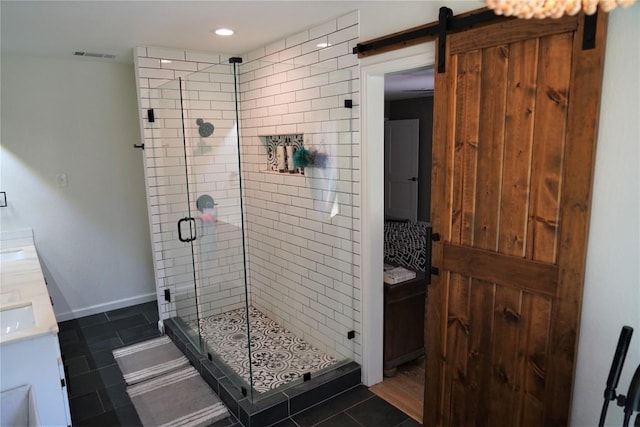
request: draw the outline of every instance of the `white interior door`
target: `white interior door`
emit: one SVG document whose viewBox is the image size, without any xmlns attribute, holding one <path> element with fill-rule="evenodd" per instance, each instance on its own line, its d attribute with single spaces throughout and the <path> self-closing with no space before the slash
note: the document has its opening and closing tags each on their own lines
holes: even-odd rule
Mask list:
<svg viewBox="0 0 640 427">
<path fill-rule="evenodd" d="M 418 197 L 419 133 L 419 119 L 409 119 L 407 120 L 393 120 L 385 122 L 385 217 L 417 221 Z"/>
</svg>

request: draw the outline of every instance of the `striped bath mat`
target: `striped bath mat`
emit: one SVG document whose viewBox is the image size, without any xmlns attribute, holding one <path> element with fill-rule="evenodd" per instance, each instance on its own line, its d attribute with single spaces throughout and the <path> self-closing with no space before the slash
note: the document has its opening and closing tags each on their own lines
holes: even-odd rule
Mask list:
<svg viewBox="0 0 640 427">
<path fill-rule="evenodd" d="M 192 366 L 184 368 L 128 387 L 127 391 L 144 427 L 195 427 L 206 426 L 229 416 L 228 410 Z"/>
<path fill-rule="evenodd" d="M 185 366 L 189 365 L 189 361 L 172 342 L 168 336 L 153 339 L 118 349 L 113 350 L 113 354 L 127 384 L 132 385 L 178 369 Z"/>
</svg>

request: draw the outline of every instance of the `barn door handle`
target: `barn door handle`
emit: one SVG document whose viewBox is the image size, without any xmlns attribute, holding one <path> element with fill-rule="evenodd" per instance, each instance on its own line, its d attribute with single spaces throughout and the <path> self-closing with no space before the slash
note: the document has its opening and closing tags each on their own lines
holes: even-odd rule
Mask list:
<svg viewBox="0 0 640 427">
<path fill-rule="evenodd" d="M 416 180 L 417 182 L 417 177 L 411 177 L 413 178 L 408 178 L 407 180 L 415 182 Z"/>
<path fill-rule="evenodd" d="M 439 275 L 439 268 L 432 265 L 432 242 L 441 240 L 439 233 L 433 233 L 431 227 L 428 227 L 427 235 L 426 248 L 427 252 L 426 261 L 428 264 L 425 270 L 427 274 L 427 284 L 431 284 L 431 280 L 430 275 Z"/>
</svg>

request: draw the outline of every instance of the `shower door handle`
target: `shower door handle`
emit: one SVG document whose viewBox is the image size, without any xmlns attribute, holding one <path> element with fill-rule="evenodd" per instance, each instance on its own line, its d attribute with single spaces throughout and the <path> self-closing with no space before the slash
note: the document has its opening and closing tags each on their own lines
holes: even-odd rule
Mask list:
<svg viewBox="0 0 640 427">
<path fill-rule="evenodd" d="M 181 242 L 190 242 L 196 240 L 197 235 L 196 234 L 195 219 L 191 217 L 184 217 L 179 220 L 177 225 L 178 227 L 178 237 Z M 184 222 L 189 222 L 189 237 L 183 239 L 182 233 L 182 229 L 181 224 Z"/>
</svg>

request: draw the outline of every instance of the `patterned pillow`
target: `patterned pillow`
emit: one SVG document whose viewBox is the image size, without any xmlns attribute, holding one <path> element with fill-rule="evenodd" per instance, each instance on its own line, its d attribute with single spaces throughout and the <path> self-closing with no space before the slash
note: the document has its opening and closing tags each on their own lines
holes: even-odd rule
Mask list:
<svg viewBox="0 0 640 427">
<path fill-rule="evenodd" d="M 428 247 L 426 245 L 427 231 L 431 224 L 423 222 L 409 222 L 385 221 L 384 232 L 384 253 L 385 261 L 389 263 L 402 266 L 415 271 L 425 271 Z"/>
</svg>

